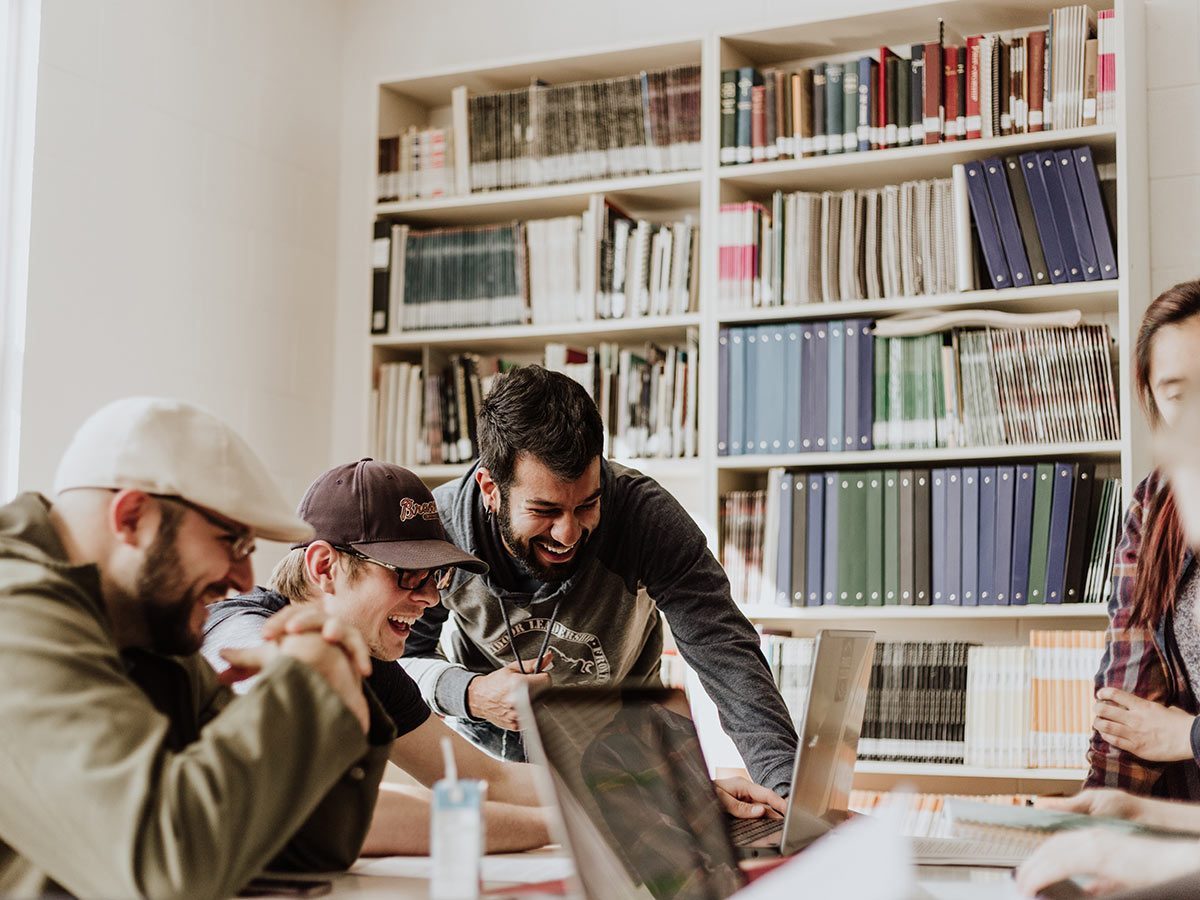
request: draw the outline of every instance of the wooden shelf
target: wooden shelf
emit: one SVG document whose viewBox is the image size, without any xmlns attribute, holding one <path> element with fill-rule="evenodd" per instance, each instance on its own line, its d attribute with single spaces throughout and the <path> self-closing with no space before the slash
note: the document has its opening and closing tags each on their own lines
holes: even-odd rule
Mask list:
<svg viewBox="0 0 1200 900">
<path fill-rule="evenodd" d="M 1096 457 L 1119 456 L 1122 448 L 1119 441 L 1087 443 L 1030 444 L 990 447 L 907 449 L 890 449 L 855 452 L 751 455 L 720 457 L 717 462 L 718 469 L 725 471 L 764 471 L 773 467 L 816 469 L 851 467 L 876 467 L 923 463 L 955 465 L 976 460 L 1043 459 L 1081 456 Z"/>
<path fill-rule="evenodd" d="M 857 760 L 855 767 L 856 774 L 907 776 L 926 778 L 965 778 L 1009 780 L 1058 781 L 1077 783 L 1082 782 L 1086 775 L 1085 769 L 991 768 L 949 764 Z"/>
<path fill-rule="evenodd" d="M 806 622 L 819 621 L 868 623 L 875 621 L 918 621 L 963 620 L 977 621 L 1031 619 L 1036 620 L 1107 620 L 1107 605 L 1102 603 L 1072 603 L 1062 604 L 1003 606 L 955 606 L 943 605 L 921 606 L 877 606 L 859 607 L 837 606 L 793 607 L 745 606 L 740 609 L 752 622 Z"/>
<path fill-rule="evenodd" d="M 433 200 L 391 202 L 376 204 L 372 217 L 387 217 L 414 224 L 455 225 L 492 223 L 518 219 L 534 219 L 576 214 L 586 211 L 589 195 L 604 194 L 628 210 L 653 217 L 653 212 L 699 209 L 702 173 L 694 171 L 645 175 L 479 193 Z"/>
<path fill-rule="evenodd" d="M 655 479 L 699 478 L 704 471 L 700 458 L 645 458 L 643 459 L 617 459 L 611 460 L 625 467 L 634 469 Z M 422 465 L 411 466 L 411 471 L 427 482 L 441 483 L 459 478 L 467 472 L 473 463 Z"/>
<path fill-rule="evenodd" d="M 374 347 L 388 349 L 417 349 L 427 346 L 443 346 L 448 348 L 468 350 L 515 350 L 540 348 L 547 342 L 590 343 L 601 341 L 614 341 L 636 343 L 652 340 L 661 340 L 675 334 L 681 335 L 689 328 L 700 326 L 701 318 L 698 312 L 674 316 L 600 320 L 588 322 L 492 326 L 451 329 L 436 329 L 375 336 L 370 340 Z"/>
<path fill-rule="evenodd" d="M 1109 126 L 1088 127 L 984 139 L 954 141 L 938 144 L 746 164 L 722 167 L 718 175 L 722 186 L 733 186 L 750 195 L 762 196 L 777 190 L 818 190 L 862 188 L 917 179 L 949 178 L 952 165 L 986 157 L 1088 143 L 1100 161 L 1109 161 L 1116 147 L 1116 128 Z"/>
<path fill-rule="evenodd" d="M 1121 282 L 1115 279 L 1107 281 L 997 290 L 984 290 L 873 300 L 856 300 L 744 309 L 725 309 L 717 312 L 718 323 L 725 324 L 883 316 L 900 313 L 915 313 L 936 310 L 971 309 L 981 308 L 1026 313 L 1078 309 L 1085 313 L 1107 313 L 1117 309 Z"/>
</svg>

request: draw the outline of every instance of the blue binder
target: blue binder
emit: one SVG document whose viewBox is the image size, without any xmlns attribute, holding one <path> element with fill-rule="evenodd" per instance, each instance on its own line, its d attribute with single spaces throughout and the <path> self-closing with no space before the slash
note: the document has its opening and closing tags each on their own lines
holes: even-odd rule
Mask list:
<svg viewBox="0 0 1200 900">
<path fill-rule="evenodd" d="M 1010 605 L 1026 605 L 1028 601 L 1028 593 L 1030 569 L 1031 535 L 1028 525 L 1032 520 L 1035 484 L 1035 467 L 1031 465 L 1019 465 L 1016 469 L 1014 516 L 1015 527 L 1012 534 L 1012 558 L 1010 580 Z"/>
<path fill-rule="evenodd" d="M 746 417 L 745 388 L 746 352 L 745 329 L 741 327 L 729 328 L 729 455 L 741 455 L 745 453 L 745 435 Z"/>
<path fill-rule="evenodd" d="M 1037 154 L 1049 203 L 1067 271 L 1068 282 L 1082 282 L 1086 280 L 1083 270 L 1083 266 L 1072 225 L 1056 157 L 1054 151 L 1042 151 Z M 1035 204 L 1035 217 L 1038 209 Z"/>
<path fill-rule="evenodd" d="M 996 605 L 1010 605 L 1011 562 L 1014 503 L 1015 499 L 1015 466 L 998 466 L 996 484 L 996 509 L 994 575 L 993 585 Z"/>
<path fill-rule="evenodd" d="M 1013 282 L 1003 248 L 997 222 L 988 191 L 983 163 L 979 161 L 965 163 L 968 197 L 992 287 L 998 289 L 1013 287 Z"/>
<path fill-rule="evenodd" d="M 816 404 L 815 395 L 817 390 L 824 390 L 822 379 L 815 366 L 815 323 L 809 322 L 801 326 L 800 366 L 801 370 L 800 452 L 812 452 L 816 450 L 815 413 Z"/>
<path fill-rule="evenodd" d="M 1049 541 L 1047 560 L 1046 603 L 1062 604 L 1064 596 L 1067 547 L 1070 525 L 1071 502 L 1077 464 L 1055 463 L 1055 480 L 1051 510 Z"/>
<path fill-rule="evenodd" d="M 1022 287 L 1034 284 L 1032 272 L 1025 249 L 1003 161 L 996 156 L 982 160 L 989 195 L 996 219 L 1002 246 L 1014 287 Z"/>
<path fill-rule="evenodd" d="M 814 445 L 812 449 L 817 452 L 829 451 L 828 438 L 828 408 L 826 382 L 822 379 L 827 378 L 829 350 L 829 323 L 822 321 L 814 323 L 813 348 L 813 372 L 818 374 L 811 380 L 816 384 L 813 392 L 814 406 L 812 413 L 813 421 Z"/>
<path fill-rule="evenodd" d="M 791 583 L 792 545 L 792 526 L 793 474 L 785 471 L 780 480 L 778 545 L 775 563 L 775 604 L 779 606 L 791 606 L 790 587 Z"/>
<path fill-rule="evenodd" d="M 845 364 L 846 344 L 844 324 L 841 320 L 833 320 L 828 323 L 828 347 L 827 370 L 825 374 L 827 421 L 827 449 L 832 452 L 841 451 L 844 431 Z"/>
<path fill-rule="evenodd" d="M 842 472 L 826 472 L 824 483 L 824 501 L 825 505 L 824 528 L 825 533 L 822 596 L 822 605 L 836 605 L 839 597 L 838 573 L 839 527 L 840 480 Z"/>
<path fill-rule="evenodd" d="M 1085 205 L 1075 167 L 1074 157 L 1071 150 L 1058 150 L 1055 154 L 1067 204 L 1069 217 L 1082 264 L 1085 281 L 1101 280 L 1101 273 Z"/>
<path fill-rule="evenodd" d="M 844 381 L 840 395 L 836 396 L 831 393 L 831 419 L 833 406 L 835 402 L 841 406 L 840 422 L 841 426 L 840 430 L 835 430 L 831 420 L 830 427 L 830 440 L 840 439 L 840 447 L 830 449 L 840 449 L 844 451 L 854 451 L 857 445 L 857 425 L 858 413 L 857 406 L 859 397 L 858 384 L 859 370 L 858 359 L 859 345 L 857 339 L 858 326 L 856 320 L 845 320 L 841 323 L 845 348 L 842 368 Z M 831 369 L 834 364 L 831 359 Z"/>
<path fill-rule="evenodd" d="M 1101 278 L 1106 280 L 1118 278 L 1118 266 L 1108 221 L 1106 216 L 1093 156 L 1090 147 L 1084 146 L 1072 149 L 1076 172 L 1084 202 L 1091 235 L 1099 266 Z"/>
<path fill-rule="evenodd" d="M 932 530 L 931 541 L 931 561 L 932 605 L 946 605 L 950 603 L 947 576 L 947 517 L 946 513 L 947 489 L 947 469 L 936 468 L 931 471 L 931 491 L 930 522 Z"/>
<path fill-rule="evenodd" d="M 807 474 L 808 484 L 807 516 L 806 531 L 807 544 L 806 549 L 805 606 L 818 606 L 822 604 L 823 590 L 824 514 L 824 473 L 813 472 Z"/>
<path fill-rule="evenodd" d="M 946 536 L 946 562 L 945 585 L 948 597 L 947 602 L 952 605 L 962 605 L 962 591 L 961 587 L 962 569 L 961 535 L 962 517 L 962 470 L 958 468 L 948 468 L 946 472 L 947 483 L 946 488 L 945 524 Z"/>
<path fill-rule="evenodd" d="M 802 326 L 792 322 L 784 327 L 785 339 L 785 362 L 786 372 L 784 389 L 785 393 L 785 453 L 799 453 L 801 436 L 801 413 L 803 384 L 801 362 Z"/>
<path fill-rule="evenodd" d="M 875 372 L 873 320 L 859 320 L 858 336 L 859 344 L 858 362 L 859 367 L 858 391 L 859 395 L 858 408 L 857 449 L 861 451 L 873 449 L 874 405 L 874 376 Z"/>
<path fill-rule="evenodd" d="M 756 420 L 758 431 L 757 453 L 780 453 L 784 452 L 785 430 L 785 416 L 780 414 L 778 387 L 784 378 L 786 353 L 782 326 L 777 324 L 759 326 L 759 362 L 756 383 L 757 389 L 754 399 L 756 403 Z"/>
<path fill-rule="evenodd" d="M 718 400 L 718 441 L 717 452 L 721 457 L 729 454 L 730 425 L 729 418 L 730 409 L 729 396 L 730 385 L 729 358 L 729 337 L 730 327 L 723 326 L 719 329 L 718 352 L 718 371 L 719 377 Z"/>
<path fill-rule="evenodd" d="M 996 605 L 995 587 L 995 546 L 997 469 L 993 466 L 980 468 L 979 483 L 978 586 L 978 605 Z"/>
<path fill-rule="evenodd" d="M 757 420 L 758 398 L 757 387 L 759 368 L 762 361 L 759 339 L 759 330 L 757 326 L 745 326 L 743 330 L 746 363 L 744 376 L 742 401 L 745 419 L 745 430 L 743 440 L 743 453 L 754 454 L 759 452 L 760 426 Z"/>
<path fill-rule="evenodd" d="M 962 472 L 962 517 L 960 542 L 962 571 L 961 584 L 961 603 L 965 606 L 976 606 L 979 602 L 979 531 L 980 469 L 976 467 L 963 467 Z"/>
<path fill-rule="evenodd" d="M 1055 284 L 1066 283 L 1070 280 L 1065 257 L 1062 248 L 1037 153 L 1029 152 L 1019 156 L 1022 171 L 1033 210 L 1037 233 L 1047 265 L 1050 281 Z"/>
</svg>

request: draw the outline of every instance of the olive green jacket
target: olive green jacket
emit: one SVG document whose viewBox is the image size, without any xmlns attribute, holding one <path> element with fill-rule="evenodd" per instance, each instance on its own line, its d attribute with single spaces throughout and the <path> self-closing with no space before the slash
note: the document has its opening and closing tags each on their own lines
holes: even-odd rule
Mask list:
<svg viewBox="0 0 1200 900">
<path fill-rule="evenodd" d="M 83 897 L 209 898 L 232 895 L 265 867 L 316 870 L 342 869 L 354 861 L 368 828 L 393 728 L 372 697 L 371 733 L 364 737 L 358 722 L 321 676 L 291 657 L 276 658 L 248 694 L 235 698 L 199 654 L 170 658 L 145 651 L 118 652 L 100 593 L 96 566 L 71 566 L 48 517 L 49 502 L 37 494 L 24 494 L 0 509 L 0 897 L 66 892 Z"/>
</svg>

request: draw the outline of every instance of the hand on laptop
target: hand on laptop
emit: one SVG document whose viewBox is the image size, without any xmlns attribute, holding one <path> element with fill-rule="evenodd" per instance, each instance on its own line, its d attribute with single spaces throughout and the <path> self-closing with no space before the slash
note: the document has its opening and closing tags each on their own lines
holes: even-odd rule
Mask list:
<svg viewBox="0 0 1200 900">
<path fill-rule="evenodd" d="M 469 712 L 473 717 L 485 719 L 495 725 L 513 731 L 520 729 L 516 708 L 511 697 L 522 683 L 526 684 L 532 694 L 550 685 L 550 677 L 547 673 L 552 666 L 552 653 L 548 651 L 538 662 L 524 661 L 524 675 L 521 661 L 515 661 L 486 675 L 477 676 L 470 681 L 467 692 L 467 701 Z"/>
<path fill-rule="evenodd" d="M 738 818 L 760 818 L 764 816 L 779 818 L 786 812 L 787 801 L 776 793 L 743 777 L 729 777 L 714 780 L 717 796 L 726 812 Z"/>
<path fill-rule="evenodd" d="M 1150 886 L 1200 870 L 1200 844 L 1190 840 L 1173 840 L 1135 836 L 1108 829 L 1086 829 L 1057 834 L 1046 840 L 1016 872 L 1017 887 L 1028 896 L 1033 896 L 1042 888 L 1068 878 L 1083 876 L 1095 879 L 1087 885 L 1090 893 L 1101 894 L 1117 890 Z"/>
</svg>

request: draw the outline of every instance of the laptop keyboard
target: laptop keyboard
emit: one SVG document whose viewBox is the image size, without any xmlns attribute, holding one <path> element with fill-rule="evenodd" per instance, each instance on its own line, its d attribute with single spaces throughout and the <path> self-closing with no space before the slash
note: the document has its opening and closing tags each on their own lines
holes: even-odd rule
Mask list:
<svg viewBox="0 0 1200 900">
<path fill-rule="evenodd" d="M 764 818 L 748 819 L 733 818 L 727 819 L 730 837 L 735 846 L 743 846 L 751 843 L 782 830 L 784 819 Z"/>
</svg>

